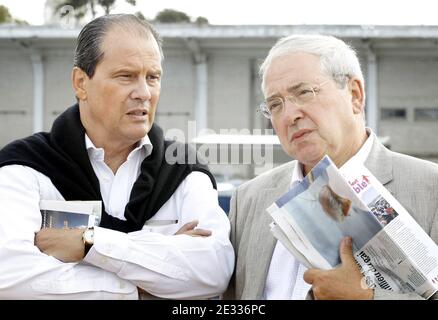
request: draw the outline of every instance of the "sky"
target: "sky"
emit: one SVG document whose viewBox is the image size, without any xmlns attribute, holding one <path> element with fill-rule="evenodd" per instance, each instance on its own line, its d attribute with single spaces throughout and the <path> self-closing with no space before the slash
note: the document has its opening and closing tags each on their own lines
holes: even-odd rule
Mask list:
<svg viewBox="0 0 438 320">
<path fill-rule="evenodd" d="M 251 0 L 137 0 L 137 4 L 134 8 L 123 0 L 117 0 L 117 6 L 111 13 L 133 13 L 140 10 L 145 17 L 152 19 L 158 12 L 166 8 L 170 8 L 182 11 L 194 18 L 201 16 L 206 17 L 211 24 L 233 25 L 246 24 L 336 24 L 371 25 L 438 25 L 438 0 L 330 0 Z M 44 8 L 45 0 L 0 0 L 0 4 L 7 6 L 14 17 L 25 20 L 32 24 L 39 25 L 44 23 Z"/>
</svg>

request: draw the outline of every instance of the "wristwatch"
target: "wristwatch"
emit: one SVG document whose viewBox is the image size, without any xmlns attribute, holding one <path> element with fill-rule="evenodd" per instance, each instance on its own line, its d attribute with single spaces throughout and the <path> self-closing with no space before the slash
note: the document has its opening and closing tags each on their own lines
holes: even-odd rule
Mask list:
<svg viewBox="0 0 438 320">
<path fill-rule="evenodd" d="M 94 243 L 94 229 L 93 227 L 89 227 L 84 231 L 82 236 L 82 240 L 84 244 L 84 257 L 85 257 L 93 245 Z"/>
</svg>

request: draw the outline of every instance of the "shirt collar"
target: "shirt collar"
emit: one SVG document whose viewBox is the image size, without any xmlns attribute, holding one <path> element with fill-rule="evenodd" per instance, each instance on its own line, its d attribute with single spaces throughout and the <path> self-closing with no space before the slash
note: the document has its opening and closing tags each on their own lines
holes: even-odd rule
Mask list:
<svg viewBox="0 0 438 320">
<path fill-rule="evenodd" d="M 370 128 L 366 127 L 366 130 L 368 137 L 365 142 L 356 154 L 345 163 L 349 163 L 351 161 L 358 161 L 363 164 L 368 157 L 371 151 L 374 139 L 377 139 L 374 133 Z M 296 166 L 294 166 L 290 187 L 291 188 L 303 180 L 304 176 L 303 175 L 303 168 L 302 164 L 298 162 Z"/>
<path fill-rule="evenodd" d="M 103 161 L 104 159 L 104 149 L 102 148 L 97 148 L 86 133 L 85 134 L 85 143 L 86 149 L 90 158 L 97 160 Z M 153 146 L 148 136 L 149 135 L 146 135 L 139 141 L 136 148 L 129 153 L 127 160 L 128 160 L 135 154 L 140 150 L 144 150 L 145 152 L 145 157 L 147 157 L 152 153 L 153 147 Z"/>
</svg>

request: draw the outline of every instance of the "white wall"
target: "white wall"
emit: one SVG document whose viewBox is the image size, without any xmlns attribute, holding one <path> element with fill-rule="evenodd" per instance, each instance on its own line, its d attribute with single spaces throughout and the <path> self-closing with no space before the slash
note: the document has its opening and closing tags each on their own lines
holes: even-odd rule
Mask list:
<svg viewBox="0 0 438 320">
<path fill-rule="evenodd" d="M 32 133 L 33 105 L 33 84 L 32 65 L 29 57 L 19 50 L 14 50 L 2 48 L 0 51 L 0 140 L 0 147 L 15 139 L 27 136 Z M 11 113 L 11 111 L 18 114 Z"/>
<path fill-rule="evenodd" d="M 407 109 L 407 120 L 379 120 L 378 135 L 390 135 L 391 149 L 428 158 L 438 158 L 438 121 L 414 121 L 414 111 L 416 107 L 438 107 L 438 52 L 429 49 L 426 55 L 421 47 L 410 48 L 410 53 L 406 53 L 403 48 L 397 49 L 393 48 L 388 52 L 383 49 L 377 50 L 378 66 L 378 102 L 380 107 L 401 107 Z M 268 123 L 255 113 L 256 106 L 262 98 L 256 73 L 259 59 L 263 57 L 261 48 L 256 53 L 242 44 L 242 48 L 204 49 L 208 56 L 207 64 L 208 72 L 208 127 L 218 132 L 222 129 L 264 128 Z M 11 140 L 30 135 L 32 130 L 33 88 L 33 77 L 30 57 L 16 46 L 0 45 L 0 147 Z M 195 120 L 196 70 L 192 55 L 183 42 L 173 42 L 173 46 L 165 49 L 164 74 L 162 84 L 162 91 L 156 122 L 166 130 L 177 127 L 187 133 L 187 121 Z M 45 80 L 44 86 L 45 130 L 49 129 L 56 114 L 75 102 L 70 82 L 73 54 L 72 41 L 49 48 L 43 48 Z M 247 168 L 237 166 L 223 171 L 235 170 L 246 175 Z M 364 71 L 366 70 L 365 54 L 359 50 Z M 20 111 L 25 113 L 6 115 L 1 113 L 10 110 Z M 409 42 L 405 42 L 404 46 L 409 46 Z M 389 43 L 393 40 L 385 40 Z"/>
<path fill-rule="evenodd" d="M 379 85 L 379 102 L 380 108 L 395 107 L 405 108 L 407 112 L 407 116 L 406 120 L 392 120 L 385 121 L 381 120 L 379 127 L 379 131 L 381 135 L 389 135 L 391 138 L 391 149 L 419 156 L 428 156 L 432 154 L 438 154 L 438 121 L 415 121 L 414 116 L 415 108 L 438 108 L 438 51 L 436 56 L 423 57 L 413 56 L 383 56 L 379 58 L 379 73 L 378 77 Z"/>
</svg>

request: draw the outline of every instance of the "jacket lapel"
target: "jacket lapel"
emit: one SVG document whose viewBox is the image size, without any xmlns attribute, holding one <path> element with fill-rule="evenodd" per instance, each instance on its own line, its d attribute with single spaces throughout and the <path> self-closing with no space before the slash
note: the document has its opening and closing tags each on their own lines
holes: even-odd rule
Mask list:
<svg viewBox="0 0 438 320">
<path fill-rule="evenodd" d="M 257 257 L 256 261 L 247 265 L 249 278 L 246 290 L 246 297 L 252 299 L 262 299 L 263 291 L 274 249 L 277 241 L 270 232 L 269 224 L 273 221 L 265 209 L 268 207 L 289 189 L 289 187 L 294 166 L 288 166 L 288 170 L 284 171 L 276 186 L 261 189 L 257 201 L 256 208 L 259 208 L 260 216 L 255 221 L 252 231 L 254 235 L 252 239 L 258 239 L 258 241 L 252 241 L 248 249 Z M 373 143 L 373 145 L 369 155 L 365 162 L 365 166 L 370 170 L 383 185 L 387 184 L 393 180 L 392 158 L 389 150 L 384 147 L 376 138 Z"/>
<path fill-rule="evenodd" d="M 270 232 L 270 225 L 272 219 L 266 209 L 289 189 L 292 171 L 288 165 L 289 170 L 283 172 L 275 187 L 268 187 L 261 190 L 257 200 L 256 206 L 260 215 L 256 220 L 257 222 L 252 229 L 253 235 L 253 239 L 258 239 L 258 241 L 252 241 L 249 248 L 250 252 L 255 252 L 256 260 L 248 266 L 249 270 L 248 269 L 249 280 L 252 284 L 249 289 L 248 294 L 252 296 L 254 295 L 253 299 L 262 299 L 263 291 L 274 249 L 277 241 Z"/>
<path fill-rule="evenodd" d="M 393 165 L 390 151 L 375 137 L 372 148 L 368 157 L 365 162 L 365 165 L 378 180 L 384 185 L 388 184 L 389 182 L 393 180 Z"/>
</svg>

